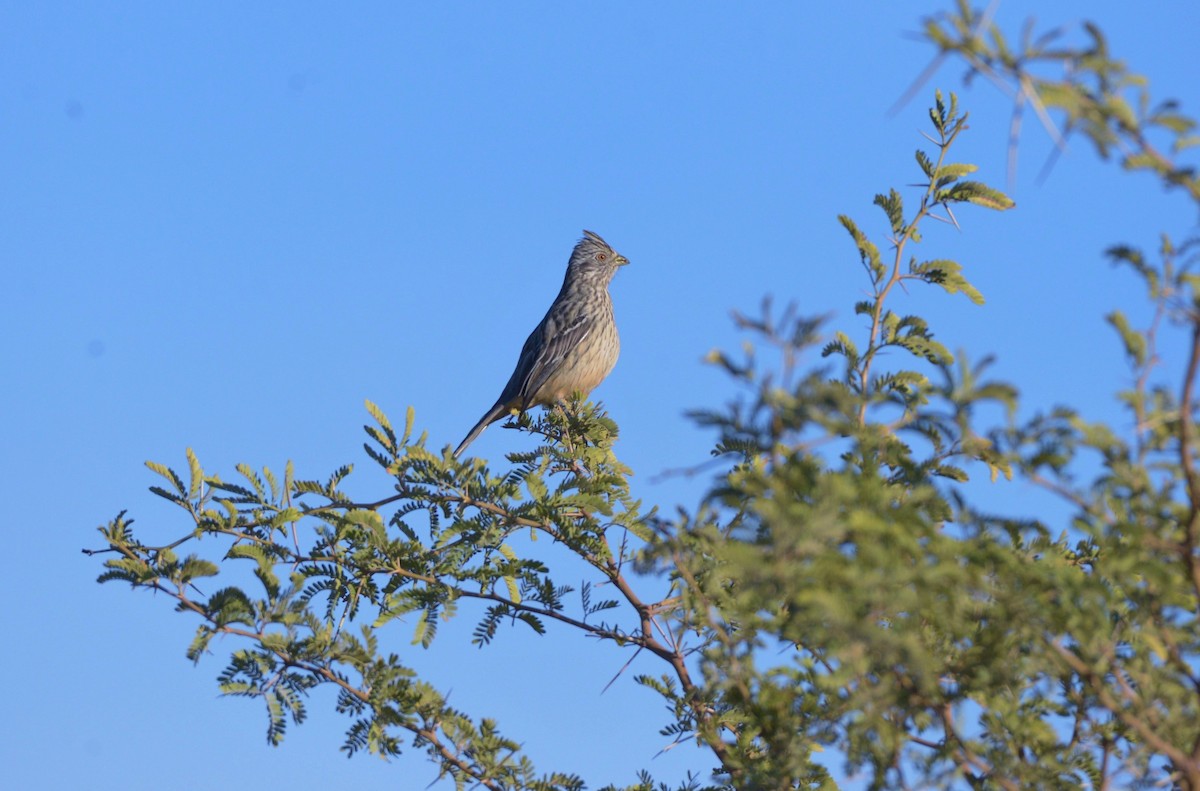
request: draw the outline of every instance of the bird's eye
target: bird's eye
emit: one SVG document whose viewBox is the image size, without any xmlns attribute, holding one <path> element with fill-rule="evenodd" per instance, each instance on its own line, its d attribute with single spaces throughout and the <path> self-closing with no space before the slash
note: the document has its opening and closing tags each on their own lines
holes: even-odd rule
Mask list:
<svg viewBox="0 0 1200 791">
<path fill-rule="evenodd" d="M 596 260 L 602 262 L 606 260 L 608 256 L 604 253 L 598 253 L 596 256 Z"/>
</svg>

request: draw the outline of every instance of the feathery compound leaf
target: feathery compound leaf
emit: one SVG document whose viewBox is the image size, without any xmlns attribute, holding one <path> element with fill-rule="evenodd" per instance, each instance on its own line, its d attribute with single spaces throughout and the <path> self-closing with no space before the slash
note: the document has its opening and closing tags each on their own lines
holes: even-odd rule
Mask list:
<svg viewBox="0 0 1200 791">
<path fill-rule="evenodd" d="M 631 533 L 644 542 L 650 542 L 655 534 L 650 525 L 653 521 L 655 509 L 651 509 L 651 513 L 643 517 L 637 515 L 636 510 L 631 505 L 631 511 L 624 514 L 618 514 L 617 522 Z M 641 500 L 635 502 L 636 507 L 640 509 Z"/>
<path fill-rule="evenodd" d="M 509 576 L 505 576 L 503 579 L 506 585 L 510 599 L 516 603 L 521 603 L 521 596 L 518 584 L 516 578 Z"/>
<path fill-rule="evenodd" d="M 944 134 L 947 127 L 948 116 L 941 91 L 937 90 L 935 94 L 935 107 L 929 109 L 929 115 L 935 129 L 940 133 Z"/>
<path fill-rule="evenodd" d="M 280 495 L 280 491 L 277 479 L 275 475 L 270 468 L 264 465 L 263 470 L 263 475 L 267 481 L 269 487 L 271 500 L 274 502 L 279 500 Z"/>
<path fill-rule="evenodd" d="M 207 614 L 212 620 L 215 626 L 220 627 L 235 623 L 253 627 L 254 608 L 248 596 L 237 587 L 228 587 L 215 592 L 204 606 Z"/>
<path fill-rule="evenodd" d="M 1002 192 L 979 182 L 969 181 L 963 181 L 951 188 L 938 193 L 940 202 L 966 202 L 996 210 L 1006 210 L 1015 206 L 1014 202 Z"/>
<path fill-rule="evenodd" d="M 266 499 L 264 486 L 261 477 L 248 465 L 244 463 L 239 463 L 234 468 L 251 483 L 255 494 L 260 502 Z"/>
<path fill-rule="evenodd" d="M 176 503 L 187 508 L 187 502 L 186 498 L 155 485 L 149 487 L 149 491 L 158 496 Z"/>
<path fill-rule="evenodd" d="M 385 603 L 380 609 L 379 615 L 371 625 L 372 630 L 378 628 L 395 619 L 422 607 L 412 592 L 410 592 L 388 597 Z M 321 592 L 315 590 L 313 594 Z"/>
<path fill-rule="evenodd" d="M 400 441 L 401 445 L 407 445 L 412 434 L 415 418 L 415 410 L 410 404 L 406 411 L 406 418 L 405 425 L 402 437 Z"/>
<path fill-rule="evenodd" d="M 186 652 L 186 657 L 195 663 L 198 663 L 203 654 L 207 651 L 207 647 L 215 633 L 215 632 L 205 625 L 201 625 L 198 629 L 193 639 Z"/>
<path fill-rule="evenodd" d="M 538 635 L 545 635 L 545 628 L 541 620 L 534 614 L 527 612 L 522 612 L 517 614 L 516 618 L 524 622 L 532 628 Z"/>
<path fill-rule="evenodd" d="M 496 633 L 501 619 L 511 612 L 510 608 L 506 605 L 493 605 L 486 610 L 485 614 L 473 631 L 472 643 L 480 647 L 490 644 Z"/>
<path fill-rule="evenodd" d="M 976 304 L 984 304 L 985 300 L 983 296 L 962 274 L 962 265 L 956 261 L 943 259 L 910 264 L 910 272 L 928 283 L 939 285 L 949 294 L 962 293 Z"/>
<path fill-rule="evenodd" d="M 436 634 L 436 614 L 428 607 L 421 609 L 414 631 L 414 635 L 411 644 L 428 648 L 432 642 Z"/>
<path fill-rule="evenodd" d="M 1177 154 L 1187 149 L 1200 146 L 1200 135 L 1186 135 L 1178 137 L 1173 143 L 1172 148 L 1173 153 Z"/>
<path fill-rule="evenodd" d="M 834 339 L 825 345 L 821 352 L 821 357 L 827 357 L 833 354 L 840 354 L 847 358 L 848 364 L 852 367 L 858 364 L 859 359 L 859 353 L 855 344 L 842 330 L 835 333 Z"/>
<path fill-rule="evenodd" d="M 882 282 L 886 276 L 886 270 L 881 260 L 879 251 L 876 245 L 869 240 L 858 228 L 851 218 L 846 215 L 838 215 L 839 221 L 852 237 L 860 254 L 860 258 L 875 284 Z"/>
<path fill-rule="evenodd" d="M 522 599 L 519 587 L 516 578 L 512 576 L 506 576 L 503 578 L 506 585 L 510 599 L 516 603 L 520 603 Z M 518 558 L 515 552 L 506 544 L 500 544 L 499 549 L 500 553 L 506 558 L 511 561 L 517 561 Z"/>
<path fill-rule="evenodd" d="M 1107 320 L 1116 330 L 1121 338 L 1127 355 L 1135 366 L 1141 366 L 1146 362 L 1147 346 L 1146 338 L 1132 327 L 1123 312 L 1118 310 L 1108 313 Z"/>
<path fill-rule="evenodd" d="M 971 164 L 952 164 L 944 164 L 937 168 L 936 173 L 939 188 L 966 175 L 976 172 L 978 170 L 978 166 Z"/>
<path fill-rule="evenodd" d="M 148 460 L 144 462 L 145 466 L 170 481 L 173 477 L 168 467 L 161 463 Z"/>
<path fill-rule="evenodd" d="M 185 584 L 198 577 L 205 577 L 216 576 L 219 572 L 219 568 L 215 563 L 192 554 L 188 556 L 184 561 L 180 569 L 178 578 L 179 582 Z"/>
<path fill-rule="evenodd" d="M 368 399 L 365 399 L 365 405 L 372 418 L 386 431 L 391 432 L 392 428 L 386 416 L 376 404 Z"/>
<path fill-rule="evenodd" d="M 263 585 L 268 595 L 272 598 L 278 596 L 280 585 L 279 580 L 274 571 L 275 556 L 269 553 L 264 546 L 256 544 L 242 544 L 231 547 L 227 552 L 227 558 L 242 558 L 254 560 L 256 564 L 255 574 Z"/>
<path fill-rule="evenodd" d="M 966 472 L 960 468 L 956 466 L 948 464 L 940 464 L 933 467 L 933 473 L 938 476 L 950 479 L 959 482 L 966 482 L 969 478 Z"/>
<path fill-rule="evenodd" d="M 170 482 L 178 494 L 179 498 L 173 497 L 168 494 L 161 494 L 160 496 L 177 501 L 181 498 L 186 498 L 188 493 L 188 489 L 184 484 L 181 478 L 169 467 L 160 463 L 151 461 L 146 461 L 144 465 Z"/>
<path fill-rule="evenodd" d="M 896 339 L 895 344 L 909 351 L 915 355 L 936 364 L 945 365 L 953 362 L 953 357 L 945 346 L 929 337 L 918 335 L 907 335 Z"/>
<path fill-rule="evenodd" d="M 881 207 L 888 217 L 893 233 L 898 235 L 902 233 L 904 228 L 903 211 L 903 205 L 901 197 L 895 189 L 891 189 L 888 195 L 877 194 L 874 199 L 874 204 Z"/>
<path fill-rule="evenodd" d="M 931 180 L 934 178 L 935 164 L 923 150 L 917 149 L 915 153 L 916 159 L 926 177 Z"/>
<path fill-rule="evenodd" d="M 189 466 L 190 477 L 188 495 L 191 500 L 197 498 L 200 494 L 203 483 L 203 475 L 201 466 L 192 448 L 186 448 L 186 454 Z"/>
</svg>

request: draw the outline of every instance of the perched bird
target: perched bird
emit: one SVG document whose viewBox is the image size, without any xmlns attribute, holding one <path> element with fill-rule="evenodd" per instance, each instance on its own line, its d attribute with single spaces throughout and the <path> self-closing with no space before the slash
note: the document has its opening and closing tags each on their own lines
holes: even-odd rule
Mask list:
<svg viewBox="0 0 1200 791">
<path fill-rule="evenodd" d="M 625 257 L 617 253 L 597 234 L 586 230 L 570 256 L 562 288 L 545 316 L 526 340 L 514 371 L 498 399 L 471 430 L 455 450 L 456 457 L 492 423 L 515 411 L 523 412 L 535 406 L 555 404 L 576 392 L 586 395 L 610 373 L 618 358 L 620 346 L 608 287 L 618 267 L 629 263 Z"/>
</svg>

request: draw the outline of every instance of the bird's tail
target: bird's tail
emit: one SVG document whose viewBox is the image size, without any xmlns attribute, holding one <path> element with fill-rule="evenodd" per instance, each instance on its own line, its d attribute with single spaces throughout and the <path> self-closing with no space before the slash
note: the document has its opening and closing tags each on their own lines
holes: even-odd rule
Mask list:
<svg viewBox="0 0 1200 791">
<path fill-rule="evenodd" d="M 499 419 L 506 413 L 503 404 L 497 403 L 480 419 L 458 446 L 454 453 L 455 458 L 459 457 L 465 448 L 479 436 L 487 426 Z"/>
</svg>

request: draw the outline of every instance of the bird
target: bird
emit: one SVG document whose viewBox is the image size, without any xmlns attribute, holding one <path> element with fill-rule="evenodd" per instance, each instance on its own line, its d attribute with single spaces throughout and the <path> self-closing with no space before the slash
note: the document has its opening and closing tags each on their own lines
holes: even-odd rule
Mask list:
<svg viewBox="0 0 1200 791">
<path fill-rule="evenodd" d="M 576 392 L 587 395 L 607 377 L 618 360 L 620 344 L 608 287 L 618 268 L 630 263 L 596 233 L 584 230 L 569 259 L 561 290 L 543 318 L 525 342 L 514 370 L 498 399 L 469 432 L 453 453 L 456 458 L 492 423 L 515 411 L 524 412 L 535 406 L 548 406 L 562 401 Z"/>
</svg>

